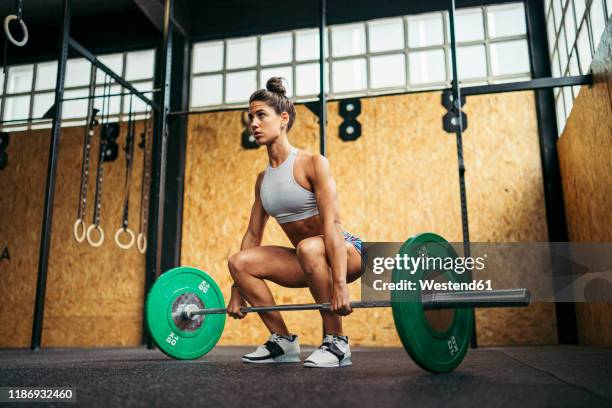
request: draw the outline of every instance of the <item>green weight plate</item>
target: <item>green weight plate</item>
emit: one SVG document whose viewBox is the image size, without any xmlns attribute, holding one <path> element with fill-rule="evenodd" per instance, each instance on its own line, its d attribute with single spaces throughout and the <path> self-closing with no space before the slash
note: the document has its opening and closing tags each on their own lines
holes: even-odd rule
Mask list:
<svg viewBox="0 0 612 408">
<path fill-rule="evenodd" d="M 218 286 L 210 276 L 203 271 L 190 267 L 178 267 L 164 273 L 156 280 L 147 296 L 145 308 L 146 312 L 147 326 L 151 337 L 160 350 L 171 357 L 178 359 L 196 359 L 206 354 L 216 345 L 224 329 L 225 319 L 225 314 L 216 314 L 197 316 L 190 320 L 183 319 L 181 312 L 185 307 L 210 308 L 221 308 L 225 307 L 222 294 Z"/>
<path fill-rule="evenodd" d="M 469 346 L 473 321 L 473 309 L 455 309 L 446 327 L 438 328 L 429 321 L 422 306 L 420 280 L 429 279 L 434 275 L 433 268 L 428 269 L 420 267 L 413 271 L 395 268 L 392 277 L 393 282 L 399 282 L 403 280 L 410 280 L 416 282 L 416 290 L 392 291 L 391 295 L 393 316 L 397 331 L 404 347 L 414 361 L 423 369 L 436 373 L 443 373 L 452 371 L 459 365 L 464 358 Z M 404 243 L 400 250 L 400 256 L 417 257 L 423 255 L 432 258 L 457 258 L 457 254 L 452 246 L 440 236 L 430 233 L 425 233 L 414 236 Z M 466 274 L 459 274 L 449 270 L 438 269 L 434 272 L 446 282 L 464 282 L 468 280 Z"/>
</svg>

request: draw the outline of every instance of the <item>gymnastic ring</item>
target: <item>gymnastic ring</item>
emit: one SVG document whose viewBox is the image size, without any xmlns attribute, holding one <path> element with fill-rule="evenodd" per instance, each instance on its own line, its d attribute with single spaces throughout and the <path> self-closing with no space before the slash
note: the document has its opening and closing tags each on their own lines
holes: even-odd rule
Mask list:
<svg viewBox="0 0 612 408">
<path fill-rule="evenodd" d="M 82 243 L 85 239 L 86 238 L 87 228 L 83 219 L 82 218 L 78 218 L 75 223 L 73 228 L 73 232 L 75 240 L 79 243 Z M 82 235 L 78 232 L 81 227 L 82 229 Z"/>
<path fill-rule="evenodd" d="M 147 246 L 147 241 L 146 237 L 143 233 L 139 233 L 137 240 L 137 247 L 140 252 L 144 254 L 146 252 Z"/>
<path fill-rule="evenodd" d="M 89 243 L 92 247 L 97 247 L 101 246 L 104 241 L 104 233 L 103 229 L 99 225 L 93 224 L 88 227 L 87 232 L 87 239 Z M 98 242 L 93 242 L 91 238 L 91 233 L 94 229 L 98 230 L 100 234 L 100 238 Z"/>
<path fill-rule="evenodd" d="M 24 20 L 15 15 L 7 15 L 4 20 L 4 30 L 7 37 L 15 46 L 20 47 L 25 46 L 29 38 L 28 30 Z M 23 31 L 23 39 L 20 41 L 15 40 L 10 31 L 9 24 L 13 20 L 17 20 L 20 24 Z"/>
<path fill-rule="evenodd" d="M 128 249 L 132 247 L 134 243 L 135 238 L 134 234 L 130 229 L 126 227 L 127 228 L 120 227 L 117 231 L 115 235 L 115 241 L 118 246 L 123 249 Z M 130 237 L 129 243 L 125 244 L 124 244 L 119 241 L 119 238 L 122 232 L 123 232 L 127 233 Z"/>
</svg>

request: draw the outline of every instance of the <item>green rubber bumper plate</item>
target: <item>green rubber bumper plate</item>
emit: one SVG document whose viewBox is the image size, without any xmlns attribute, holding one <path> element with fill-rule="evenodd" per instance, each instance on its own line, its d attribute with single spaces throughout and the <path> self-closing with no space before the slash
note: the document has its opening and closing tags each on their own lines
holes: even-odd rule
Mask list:
<svg viewBox="0 0 612 408">
<path fill-rule="evenodd" d="M 433 270 L 421 267 L 417 267 L 414 272 L 396 268 L 393 272 L 392 278 L 393 282 L 407 280 L 416 282 L 416 290 L 402 290 L 392 291 L 391 295 L 393 316 L 398 334 L 405 349 L 416 363 L 425 370 L 436 373 L 445 373 L 454 370 L 464 358 L 469 347 L 473 323 L 473 309 L 468 308 L 454 309 L 450 322 L 442 329 L 436 328 L 430 322 L 422 306 L 420 280 L 428 280 L 434 273 L 445 282 L 464 282 L 468 280 L 466 274 L 458 274 L 451 270 Z M 414 236 L 404 243 L 399 252 L 400 256 L 406 255 L 412 257 L 426 256 L 432 258 L 457 258 L 457 254 L 453 247 L 440 236 L 430 233 L 425 233 Z"/>
<path fill-rule="evenodd" d="M 151 337 L 159 349 L 169 356 L 178 359 L 196 359 L 206 354 L 216 345 L 222 334 L 225 323 L 225 314 L 200 315 L 188 320 L 184 318 L 182 312 L 185 308 L 225 308 L 225 303 L 221 291 L 218 286 L 210 276 L 201 270 L 190 267 L 178 267 L 163 273 L 154 283 L 147 297 L 145 307 L 147 327 Z"/>
</svg>

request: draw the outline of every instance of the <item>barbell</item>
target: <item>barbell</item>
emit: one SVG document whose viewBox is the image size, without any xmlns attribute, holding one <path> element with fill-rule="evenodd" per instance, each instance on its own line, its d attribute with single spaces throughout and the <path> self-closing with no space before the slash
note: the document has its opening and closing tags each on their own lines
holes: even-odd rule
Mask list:
<svg viewBox="0 0 612 408">
<path fill-rule="evenodd" d="M 531 294 L 525 289 L 422 293 L 418 284 L 414 290 L 393 290 L 389 300 L 350 302 L 354 309 L 365 308 L 391 307 L 397 332 L 405 349 L 414 361 L 423 369 L 436 373 L 450 372 L 460 364 L 468 351 L 473 325 L 473 308 L 508 307 L 529 306 Z M 194 359 L 202 357 L 214 347 L 220 338 L 224 328 L 226 310 L 221 290 L 214 280 L 205 272 L 193 267 L 179 267 L 167 271 L 156 280 L 147 296 L 145 310 L 148 331 L 156 346 L 168 356 L 178 359 Z M 403 244 L 398 253 L 402 256 L 419 256 L 426 252 L 427 257 L 458 258 L 454 248 L 440 236 L 432 233 L 423 233 L 412 237 Z M 330 310 L 330 303 L 242 307 L 243 313 L 279 311 Z M 426 278 L 432 271 L 419 268 L 411 272 L 395 268 L 392 273 L 392 282 L 407 280 L 417 281 Z M 451 282 L 467 282 L 467 275 L 446 271 L 436 271 L 437 275 Z M 435 319 L 425 313 L 429 311 L 442 311 L 446 313 Z"/>
<path fill-rule="evenodd" d="M 509 307 L 528 306 L 530 298 L 527 289 L 505 289 L 507 290 L 475 291 L 459 291 L 455 292 L 426 294 L 422 296 L 421 304 L 424 310 L 434 310 L 481 307 Z M 331 310 L 331 303 L 311 303 L 309 304 L 295 304 L 252 307 L 242 307 L 241 312 L 245 314 L 254 312 L 291 311 L 318 310 Z M 192 320 L 199 315 L 222 314 L 228 313 L 226 308 L 212 308 L 198 309 L 194 304 L 190 304 L 173 314 L 184 319 Z M 389 299 L 380 301 L 360 301 L 350 302 L 352 309 L 365 308 L 371 308 L 392 307 L 392 303 Z"/>
</svg>

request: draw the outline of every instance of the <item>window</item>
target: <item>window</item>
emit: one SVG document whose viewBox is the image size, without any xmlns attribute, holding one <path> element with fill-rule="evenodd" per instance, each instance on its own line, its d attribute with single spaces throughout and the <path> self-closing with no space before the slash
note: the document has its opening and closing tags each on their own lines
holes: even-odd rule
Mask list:
<svg viewBox="0 0 612 408">
<path fill-rule="evenodd" d="M 600 0 L 593 0 L 590 6 L 590 21 L 592 29 L 592 37 L 594 45 L 594 49 L 597 49 L 597 47 L 600 42 L 603 32 L 605 29 L 606 20 L 606 15 L 603 6 L 603 2 Z"/>
<path fill-rule="evenodd" d="M 126 80 L 131 82 L 139 80 L 149 80 L 153 78 L 154 74 L 155 57 L 154 50 L 147 50 L 145 51 L 133 52 L 127 53 L 125 60 L 126 64 L 125 72 L 123 76 Z"/>
<path fill-rule="evenodd" d="M 585 74 L 589 72 L 594 52 L 598 47 L 605 27 L 610 15 L 610 0 L 550 0 L 545 2 L 545 11 L 552 72 L 554 77 Z M 555 91 L 558 130 L 561 135 L 573 105 L 573 100 L 578 94 L 579 86 Z"/>
<path fill-rule="evenodd" d="M 193 51 L 193 59 L 192 72 L 194 73 L 209 72 L 221 71 L 223 68 L 223 54 L 224 46 L 222 41 L 216 41 L 212 42 L 195 44 Z"/>
<path fill-rule="evenodd" d="M 369 44 L 369 51 L 373 53 L 394 50 L 402 50 L 404 47 L 404 26 L 401 18 L 394 18 L 392 19 L 375 20 L 368 22 Z"/>
<path fill-rule="evenodd" d="M 296 60 L 299 61 L 318 60 L 320 51 L 319 48 L 319 31 L 316 29 L 310 29 L 308 30 L 303 30 L 295 32 L 296 44 Z"/>
<path fill-rule="evenodd" d="M 364 90 L 367 87 L 366 80 L 365 59 L 354 59 L 342 60 L 333 62 L 332 67 L 333 76 L 332 79 L 332 91 L 338 93 Z"/>
<path fill-rule="evenodd" d="M 219 74 L 214 75 L 204 76 L 194 78 L 192 83 L 191 102 L 191 106 L 217 105 L 223 103 L 223 75 Z"/>
<path fill-rule="evenodd" d="M 276 64 L 289 63 L 292 61 L 293 43 L 291 33 L 283 33 L 279 34 L 275 34 L 261 37 L 261 65 L 271 65 Z"/>
<path fill-rule="evenodd" d="M 559 53 L 562 70 L 562 73 L 564 73 L 567 66 L 568 61 L 568 57 L 567 44 L 566 40 L 564 27 L 561 27 L 558 38 L 557 43 L 557 48 Z"/>
<path fill-rule="evenodd" d="M 588 25 L 585 23 L 581 29 L 578 36 L 577 47 L 578 55 L 580 62 L 581 74 L 587 74 L 592 60 L 592 56 L 589 38 L 588 29 Z"/>
<path fill-rule="evenodd" d="M 487 73 L 487 68 L 485 50 L 485 45 L 474 45 L 472 46 L 468 46 L 458 47 L 457 52 L 457 61 L 459 78 L 464 79 L 474 79 L 486 77 Z"/>
<path fill-rule="evenodd" d="M 34 118 L 42 118 L 52 105 L 53 105 L 54 101 L 54 92 L 45 92 L 43 93 L 39 93 L 34 96 L 34 102 L 32 116 Z M 21 116 L 22 119 L 27 116 Z"/>
<path fill-rule="evenodd" d="M 256 38 L 245 38 L 243 39 L 235 39 L 227 42 L 227 68 L 234 69 L 248 67 L 254 67 L 257 62 Z"/>
<path fill-rule="evenodd" d="M 450 87 L 450 42 L 448 13 L 441 11 L 416 15 L 394 17 L 326 27 L 324 42 L 325 66 L 325 86 L 330 97 L 369 95 L 423 89 L 437 89 Z M 319 30 L 311 28 L 255 36 L 197 43 L 193 45 L 192 56 L 191 107 L 205 110 L 246 106 L 249 96 L 254 90 L 264 88 L 267 80 L 273 75 L 286 78 L 287 94 L 300 102 L 318 98 L 320 77 L 319 66 Z M 456 24 L 459 78 L 463 85 L 527 80 L 531 76 L 527 41 L 524 6 L 520 2 L 501 5 L 466 8 L 457 10 Z"/>
<path fill-rule="evenodd" d="M 455 22 L 456 38 L 457 43 L 476 41 L 483 40 L 485 36 L 484 31 L 483 16 L 482 9 L 478 8 L 470 8 L 472 9 L 461 10 L 457 10 Z"/>
<path fill-rule="evenodd" d="M 67 61 L 65 81 L 64 85 L 67 88 L 83 86 L 88 86 L 90 79 L 91 65 L 86 59 L 80 58 L 82 59 L 73 59 Z"/>
<path fill-rule="evenodd" d="M 564 19 L 564 26 L 566 38 L 567 46 L 570 51 L 573 47 L 576 39 L 576 26 L 574 17 L 573 4 L 572 0 L 569 0 L 566 12 Z"/>
<path fill-rule="evenodd" d="M 424 47 L 444 44 L 443 13 L 433 13 L 416 16 L 411 16 L 407 18 L 409 47 L 412 48 Z"/>
<path fill-rule="evenodd" d="M 37 69 L 35 91 L 43 90 L 52 90 L 55 88 L 57 76 L 57 62 L 49 62 L 47 63 L 43 63 L 37 64 Z"/>
<path fill-rule="evenodd" d="M 417 51 L 410 54 L 410 74 L 411 82 L 418 84 L 439 83 L 445 81 L 447 76 L 444 55 L 444 50 L 430 50 L 428 51 Z"/>
<path fill-rule="evenodd" d="M 256 90 L 257 85 L 256 70 L 248 70 L 250 71 L 245 71 L 230 73 L 226 74 L 226 101 L 230 103 L 244 101 L 244 95 L 249 95 Z"/>
<path fill-rule="evenodd" d="M 58 64 L 56 60 L 33 64 L 10 66 L 6 78 L 0 73 L 0 111 L 3 122 L 3 128 L 11 130 L 23 129 L 25 124 L 34 128 L 51 127 L 51 122 L 32 123 L 28 124 L 28 119 L 40 119 L 54 104 Z M 87 112 L 89 89 L 92 72 L 92 66 L 84 57 L 67 60 L 64 99 L 83 98 L 63 101 L 62 125 L 83 125 Z M 155 51 L 151 50 L 138 51 L 98 56 L 99 60 L 128 81 L 137 89 L 146 93 L 147 97 L 152 98 Z M 94 106 L 99 109 L 103 109 L 112 116 L 112 120 L 124 120 L 129 112 L 131 99 L 133 110 L 138 113 L 146 112 L 146 105 L 137 97 L 115 95 L 109 98 L 109 102 L 103 106 L 101 97 L 94 100 Z M 105 80 L 107 83 L 107 93 L 118 94 L 128 92 L 99 69 L 97 69 L 95 95 L 103 95 Z"/>
<path fill-rule="evenodd" d="M 370 58 L 371 86 L 373 88 L 390 88 L 404 86 L 406 82 L 406 75 L 405 58 L 404 54 L 395 54 L 389 55 L 374 56 Z"/>
<path fill-rule="evenodd" d="M 299 80 L 295 83 L 297 96 L 317 95 L 320 90 L 320 80 L 319 63 L 299 64 L 296 68 L 296 76 Z M 329 92 L 329 83 L 328 76 L 325 76 L 325 89 Z M 329 72 L 329 63 L 326 63 L 325 72 Z"/>
<path fill-rule="evenodd" d="M 491 67 L 493 76 L 506 75 L 510 75 L 520 73 L 528 72 L 530 68 L 529 65 L 529 54 L 527 44 L 523 41 L 518 40 L 491 44 Z"/>
<path fill-rule="evenodd" d="M 332 40 L 331 45 L 333 57 L 351 56 L 364 54 L 366 49 L 365 40 L 365 26 L 362 24 L 349 24 L 351 25 L 333 26 L 331 28 L 331 36 Z"/>
<path fill-rule="evenodd" d="M 517 35 L 521 35 L 526 33 L 525 16 L 523 9 L 515 4 L 509 4 L 511 5 L 492 6 L 487 8 L 487 25 L 489 34 L 491 38 L 496 38 Z"/>
<path fill-rule="evenodd" d="M 30 100 L 30 95 L 23 96 L 18 96 L 8 97 L 8 96 L 4 98 L 4 113 L 3 120 L 15 120 L 27 118 L 28 116 Z"/>
<path fill-rule="evenodd" d="M 23 65 L 21 66 L 17 66 L 9 67 L 8 72 L 8 79 L 6 87 L 7 89 L 7 94 L 26 92 L 30 90 L 32 86 L 33 70 L 33 65 Z"/>
</svg>

